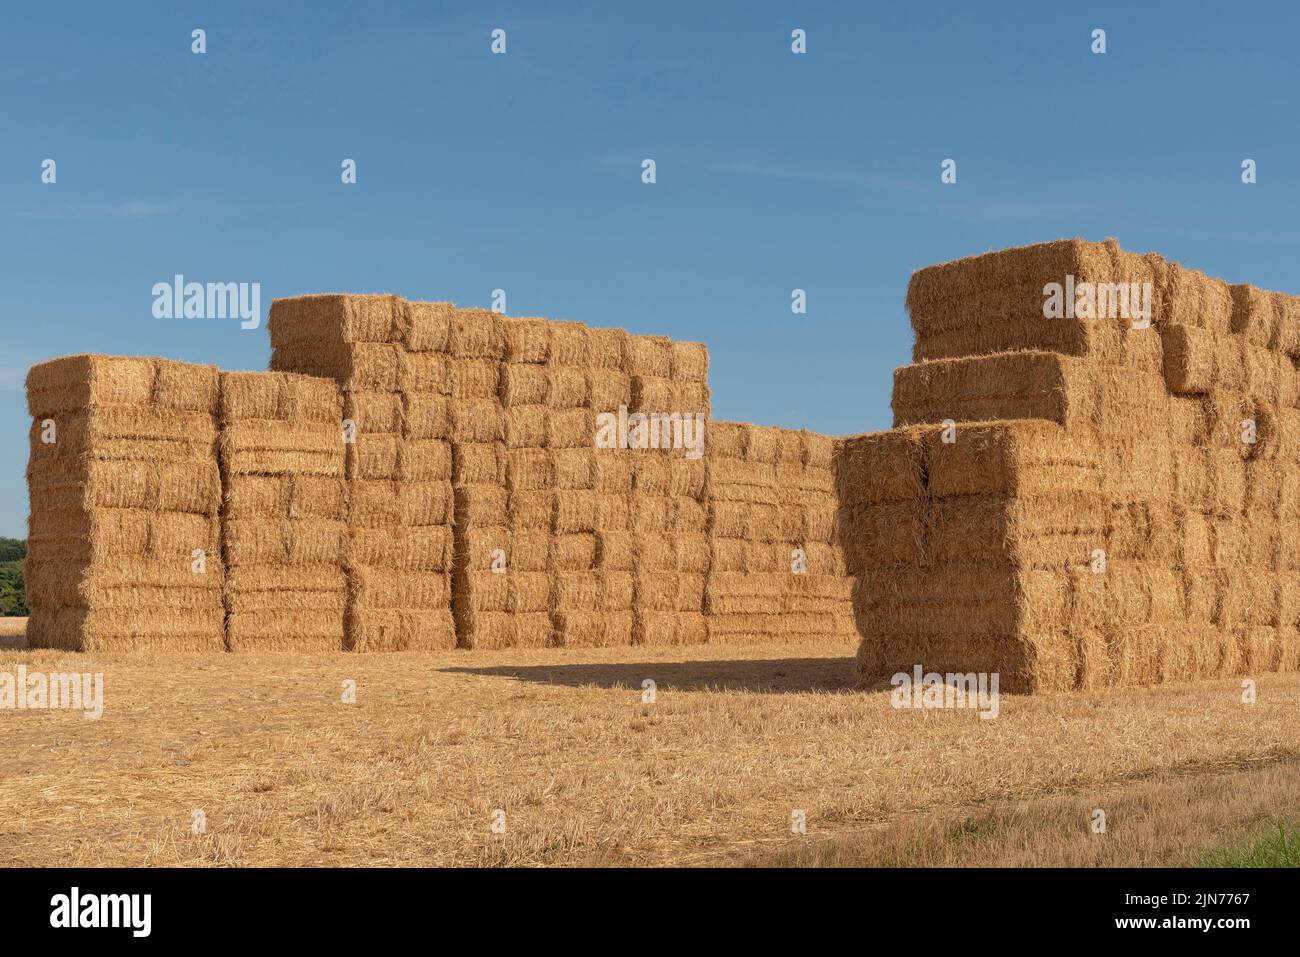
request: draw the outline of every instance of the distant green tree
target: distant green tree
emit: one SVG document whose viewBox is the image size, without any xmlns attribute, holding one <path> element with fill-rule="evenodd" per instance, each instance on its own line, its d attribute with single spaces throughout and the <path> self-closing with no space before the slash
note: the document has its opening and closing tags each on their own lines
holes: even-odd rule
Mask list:
<svg viewBox="0 0 1300 957">
<path fill-rule="evenodd" d="M 22 564 L 26 554 L 26 541 L 0 537 L 0 616 L 27 616 L 29 612 L 25 598 L 25 591 L 22 574 Z"/>
<path fill-rule="evenodd" d="M 5 563 L 22 560 L 26 556 L 27 548 L 25 540 L 0 537 L 0 563 Z"/>
</svg>

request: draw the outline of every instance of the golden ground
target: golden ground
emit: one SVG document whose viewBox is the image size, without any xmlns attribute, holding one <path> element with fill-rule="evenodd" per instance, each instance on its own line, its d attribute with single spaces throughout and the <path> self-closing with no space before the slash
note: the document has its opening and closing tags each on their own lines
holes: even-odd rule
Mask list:
<svg viewBox="0 0 1300 957">
<path fill-rule="evenodd" d="M 1243 704 L 1237 679 L 1135 691 L 1002 698 L 999 718 L 981 721 L 972 711 L 895 711 L 886 692 L 855 691 L 850 647 L 802 646 L 515 650 L 375 655 L 115 656 L 0 649 L 0 671 L 103 671 L 104 717 L 96 722 L 67 711 L 0 711 L 0 839 L 5 862 L 20 865 L 190 865 L 657 864 L 826 862 L 799 845 L 895 832 L 1002 804 L 1054 800 L 1053 827 L 1086 829 L 1091 808 L 1115 804 L 1117 791 L 1197 774 L 1283 766 L 1300 754 L 1300 675 L 1262 676 L 1256 704 Z M 806 814 L 807 836 L 790 835 L 791 813 Z M 494 808 L 506 810 L 506 834 L 490 832 Z M 641 682 L 657 682 L 657 701 L 643 705 Z M 205 812 L 206 834 L 191 833 L 193 811 Z M 356 681 L 356 704 L 341 702 L 347 679 Z M 1163 840 L 1176 843 L 1178 822 L 1170 818 Z M 859 849 L 845 859 L 877 862 Z"/>
</svg>

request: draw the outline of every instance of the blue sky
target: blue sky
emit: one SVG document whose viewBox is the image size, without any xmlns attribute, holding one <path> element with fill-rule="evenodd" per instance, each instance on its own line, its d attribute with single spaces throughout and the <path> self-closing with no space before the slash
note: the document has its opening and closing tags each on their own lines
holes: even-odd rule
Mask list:
<svg viewBox="0 0 1300 957">
<path fill-rule="evenodd" d="M 413 3 L 27 4 L 0 30 L 0 317 L 0 440 L 11 452 L 0 469 L 0 535 L 25 535 L 27 426 L 21 379 L 31 362 L 78 351 L 157 355 L 242 369 L 265 369 L 270 354 L 265 327 L 245 332 L 234 321 L 153 319 L 151 286 L 182 272 L 189 280 L 261 282 L 263 314 L 273 297 L 320 291 L 386 291 L 479 306 L 504 287 L 510 314 L 554 316 L 708 343 L 715 416 L 843 434 L 888 427 L 892 369 L 908 361 L 912 339 L 902 300 L 913 269 L 989 249 L 1075 235 L 1162 253 L 1225 278 L 1300 293 L 1299 170 L 1294 45 L 1300 14 L 1269 4 L 677 3 Z M 790 314 L 790 291 L 807 289 L 808 315 Z M 940 185 L 942 159 L 958 161 L 958 183 Z M 1257 160 L 1259 183 L 1241 185 L 1240 162 Z M 340 184 L 342 159 L 357 160 L 358 184 Z M 794 27 L 808 31 L 808 54 L 789 52 Z M 508 53 L 491 55 L 489 33 L 506 29 Z M 42 159 L 57 160 L 58 184 L 40 183 Z M 207 30 L 208 53 L 190 53 L 193 28 Z M 1106 29 L 1108 53 L 1090 53 L 1090 32 Z M 655 159 L 659 182 L 641 184 L 640 162 Z"/>
</svg>

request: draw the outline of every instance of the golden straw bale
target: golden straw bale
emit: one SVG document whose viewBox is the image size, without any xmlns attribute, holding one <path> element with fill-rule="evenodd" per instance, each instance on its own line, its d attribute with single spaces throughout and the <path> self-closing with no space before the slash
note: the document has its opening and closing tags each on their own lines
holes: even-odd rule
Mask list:
<svg viewBox="0 0 1300 957">
<path fill-rule="evenodd" d="M 398 320 L 402 342 L 408 352 L 446 353 L 448 349 L 451 321 L 456 309 L 451 302 L 433 302 L 405 301 Z"/>
<path fill-rule="evenodd" d="M 549 356 L 551 335 L 551 321 L 541 318 L 525 317 L 517 318 L 503 317 L 506 346 L 506 359 L 511 363 L 522 363 L 541 364 L 546 362 Z"/>
<path fill-rule="evenodd" d="M 456 309 L 450 318 L 448 338 L 448 354 L 456 358 L 483 358 L 501 360 L 506 354 L 505 319 L 500 314 L 490 310 L 475 308 Z"/>
</svg>

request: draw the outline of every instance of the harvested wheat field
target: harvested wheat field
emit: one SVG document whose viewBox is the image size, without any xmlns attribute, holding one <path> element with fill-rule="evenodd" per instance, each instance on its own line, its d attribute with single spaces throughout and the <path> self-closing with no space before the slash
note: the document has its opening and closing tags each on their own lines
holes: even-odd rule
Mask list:
<svg viewBox="0 0 1300 957">
<path fill-rule="evenodd" d="M 1059 807 L 1074 807 L 1081 828 L 1091 807 L 1129 788 L 1199 772 L 1249 768 L 1300 756 L 1294 718 L 1300 708 L 1300 675 L 1261 676 L 1257 703 L 1245 705 L 1237 679 L 1147 688 L 1002 697 L 998 720 L 984 721 L 968 710 L 895 710 L 886 691 L 858 691 L 855 664 L 843 644 L 475 650 L 361 656 L 347 653 L 109 654 L 40 650 L 0 652 L 0 670 L 103 671 L 104 716 L 95 722 L 69 710 L 13 711 L 6 717 L 7 758 L 0 781 L 0 839 L 10 865 L 115 865 L 719 864 L 751 862 L 759 852 L 789 856 L 828 837 L 886 832 L 923 817 L 941 820 L 989 805 L 1046 798 L 1059 802 L 1049 820 L 1072 820 Z M 794 810 L 806 812 L 807 835 L 789 832 Z M 506 811 L 506 834 L 491 833 L 493 810 Z M 356 704 L 341 702 L 345 680 L 356 680 Z M 206 816 L 206 834 L 190 832 L 195 810 Z M 654 703 L 642 703 L 644 679 L 657 684 Z M 1111 817 L 1112 830 L 1121 834 L 1123 802 Z"/>
</svg>

